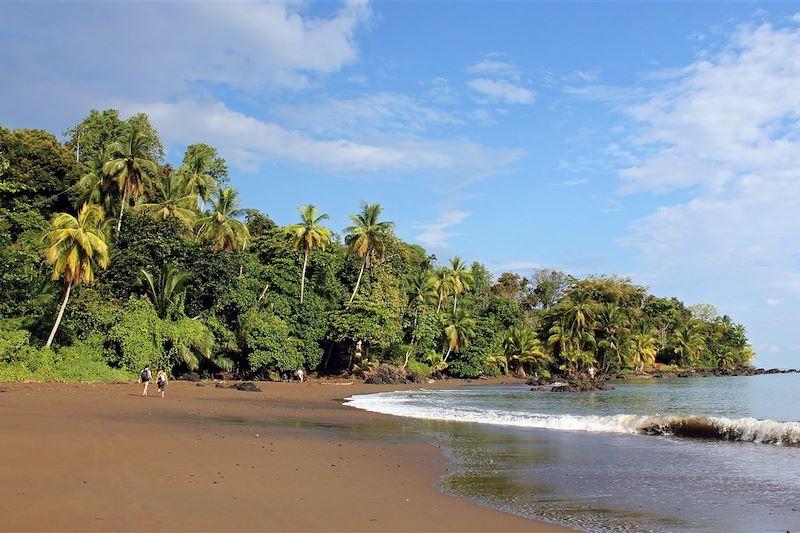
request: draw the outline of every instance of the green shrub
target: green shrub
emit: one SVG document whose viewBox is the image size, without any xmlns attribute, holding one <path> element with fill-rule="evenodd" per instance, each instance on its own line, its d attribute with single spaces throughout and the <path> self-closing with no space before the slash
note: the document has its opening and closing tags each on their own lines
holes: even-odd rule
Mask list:
<svg viewBox="0 0 800 533">
<path fill-rule="evenodd" d="M 432 369 L 428 364 L 411 359 L 406 367 L 407 377 L 409 380 L 415 383 L 425 383 L 432 373 Z"/>
<path fill-rule="evenodd" d="M 302 368 L 304 362 L 303 357 L 298 348 L 301 342 L 289 336 L 289 329 L 286 323 L 278 317 L 263 311 L 254 311 L 242 316 L 242 323 L 241 330 L 243 334 L 245 347 L 249 351 L 248 358 L 252 370 L 263 375 L 273 372 L 279 373 L 296 370 Z"/>
<path fill-rule="evenodd" d="M 166 362 L 166 356 L 164 350 L 165 333 L 162 327 L 161 321 L 149 301 L 142 298 L 131 298 L 115 324 L 109 331 L 108 343 L 111 348 L 111 361 L 113 365 L 132 372 L 138 371 L 148 365 L 157 366 Z"/>
</svg>

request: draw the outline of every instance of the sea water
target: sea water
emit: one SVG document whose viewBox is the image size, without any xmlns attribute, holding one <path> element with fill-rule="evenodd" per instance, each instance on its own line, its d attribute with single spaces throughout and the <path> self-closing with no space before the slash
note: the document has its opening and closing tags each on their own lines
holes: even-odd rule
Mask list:
<svg viewBox="0 0 800 533">
<path fill-rule="evenodd" d="M 447 449 L 458 470 L 443 480 L 444 490 L 513 513 L 567 525 L 585 531 L 707 531 L 711 532 L 800 531 L 800 373 L 758 376 L 635 380 L 614 382 L 615 390 L 592 393 L 555 393 L 529 390 L 528 386 L 508 386 L 421 390 L 353 396 L 346 404 L 371 411 L 420 419 L 420 426 Z"/>
</svg>

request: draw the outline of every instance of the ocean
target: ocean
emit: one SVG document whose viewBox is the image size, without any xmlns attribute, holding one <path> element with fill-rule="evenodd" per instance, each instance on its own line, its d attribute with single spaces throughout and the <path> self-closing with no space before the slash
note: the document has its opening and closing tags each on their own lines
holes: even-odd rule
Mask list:
<svg viewBox="0 0 800 533">
<path fill-rule="evenodd" d="M 569 526 L 584 531 L 723 532 L 800 531 L 800 373 L 752 376 L 633 380 L 613 382 L 615 390 L 590 393 L 558 393 L 535 391 L 523 385 L 465 387 L 456 389 L 431 389 L 352 396 L 345 404 L 370 411 L 418 419 L 419 429 L 447 450 L 456 470 L 442 480 L 442 490 L 504 511 Z"/>
</svg>

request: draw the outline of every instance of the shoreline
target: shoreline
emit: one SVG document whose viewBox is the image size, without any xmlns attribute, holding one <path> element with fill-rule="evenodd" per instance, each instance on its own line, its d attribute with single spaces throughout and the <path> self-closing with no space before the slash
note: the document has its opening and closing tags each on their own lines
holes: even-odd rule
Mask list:
<svg viewBox="0 0 800 533">
<path fill-rule="evenodd" d="M 161 531 L 237 531 L 526 531 L 563 532 L 571 529 L 512 515 L 443 493 L 439 488 L 442 477 L 453 468 L 444 453 L 417 433 L 411 420 L 344 407 L 343 399 L 354 394 L 410 389 L 519 382 L 509 378 L 487 381 L 449 381 L 428 385 L 343 385 L 331 380 L 304 383 L 258 383 L 261 393 L 215 388 L 213 383 L 170 382 L 166 398 L 142 398 L 139 384 L 3 383 L 0 387 L 0 424 L 7 429 L 2 447 L 6 466 L 0 472 L 0 481 L 9 494 L 0 502 L 4 530 L 23 531 Z"/>
</svg>

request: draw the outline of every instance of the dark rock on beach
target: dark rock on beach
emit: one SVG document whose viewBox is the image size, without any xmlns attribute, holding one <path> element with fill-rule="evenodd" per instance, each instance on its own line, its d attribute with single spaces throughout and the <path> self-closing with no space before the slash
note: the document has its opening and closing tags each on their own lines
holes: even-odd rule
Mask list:
<svg viewBox="0 0 800 533">
<path fill-rule="evenodd" d="M 230 387 L 241 391 L 256 392 L 262 392 L 261 389 L 252 382 L 244 382 L 242 383 L 238 383 Z"/>
<path fill-rule="evenodd" d="M 227 385 L 224 383 L 216 383 L 214 388 L 233 389 L 242 391 L 253 392 L 262 392 L 260 388 L 252 382 L 243 382 L 231 385 Z"/>
</svg>

